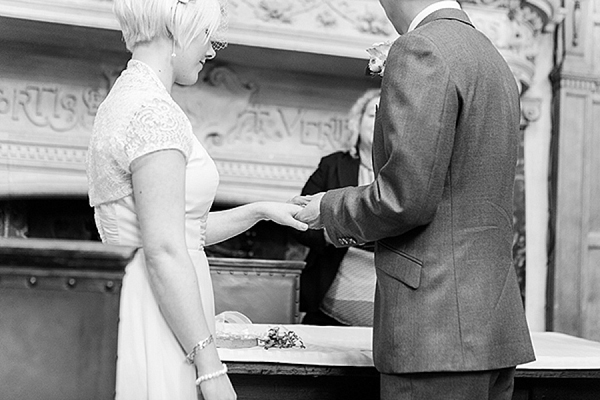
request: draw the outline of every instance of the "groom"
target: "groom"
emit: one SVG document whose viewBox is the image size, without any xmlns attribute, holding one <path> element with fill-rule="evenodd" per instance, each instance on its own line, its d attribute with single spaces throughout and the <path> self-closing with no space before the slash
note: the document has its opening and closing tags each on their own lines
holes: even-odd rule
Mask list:
<svg viewBox="0 0 600 400">
<path fill-rule="evenodd" d="M 380 0 L 388 17 L 401 36 L 390 49 L 383 77 L 381 100 L 375 123 L 373 157 L 376 179 L 371 185 L 335 190 L 296 200 L 306 206 L 297 217 L 316 229 L 323 227 L 333 243 L 344 246 L 376 241 L 375 260 L 378 280 L 375 298 L 374 335 L 374 362 L 381 375 L 381 399 L 440 399 L 449 400 L 512 399 L 515 365 L 535 360 L 512 260 L 512 202 L 520 115 L 519 94 L 515 80 L 506 62 L 488 39 L 476 29 L 456 1 L 408 0 Z"/>
</svg>

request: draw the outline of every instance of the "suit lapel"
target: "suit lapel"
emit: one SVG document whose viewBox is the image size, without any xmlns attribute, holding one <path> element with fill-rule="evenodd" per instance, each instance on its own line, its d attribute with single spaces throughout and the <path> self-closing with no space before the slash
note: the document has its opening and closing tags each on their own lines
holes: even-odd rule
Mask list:
<svg viewBox="0 0 600 400">
<path fill-rule="evenodd" d="M 430 22 L 437 20 L 443 19 L 456 20 L 471 26 L 474 27 L 472 23 L 465 12 L 461 10 L 449 8 L 437 10 L 426 17 L 416 28 L 417 29 L 425 25 Z"/>
</svg>

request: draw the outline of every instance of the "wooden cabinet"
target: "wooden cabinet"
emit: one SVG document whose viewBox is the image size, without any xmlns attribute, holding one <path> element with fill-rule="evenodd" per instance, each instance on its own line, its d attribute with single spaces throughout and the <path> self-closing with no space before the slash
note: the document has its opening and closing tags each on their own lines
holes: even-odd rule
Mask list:
<svg viewBox="0 0 600 400">
<path fill-rule="evenodd" d="M 135 248 L 104 245 L 98 242 L 32 239 L 0 239 L 0 399 L 110 399 L 114 397 L 117 338 L 120 294 L 125 267 L 135 252 Z M 298 321 L 299 279 L 304 262 L 296 261 L 250 260 L 210 258 L 210 263 L 214 286 L 217 312 L 232 310 L 242 312 L 255 322 L 272 323 L 294 323 Z"/>
<path fill-rule="evenodd" d="M 119 297 L 124 269 L 133 253 L 131 248 L 108 246 L 92 242 L 2 239 L 0 245 L 0 399 L 43 399 L 47 400 L 88 399 L 114 399 Z"/>
<path fill-rule="evenodd" d="M 300 322 L 299 305 L 300 275 L 305 264 L 303 261 L 289 261 L 223 258 L 209 258 L 215 296 L 215 312 L 218 314 L 224 311 L 237 311 L 247 316 L 253 323 L 267 323 L 288 324 Z"/>
</svg>

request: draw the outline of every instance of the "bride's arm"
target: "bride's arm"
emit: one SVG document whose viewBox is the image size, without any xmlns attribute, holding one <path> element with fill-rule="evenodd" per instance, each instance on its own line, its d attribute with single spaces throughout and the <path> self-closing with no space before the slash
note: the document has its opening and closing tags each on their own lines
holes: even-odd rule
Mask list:
<svg viewBox="0 0 600 400">
<path fill-rule="evenodd" d="M 282 225 L 286 225 L 299 230 L 307 230 L 307 225 L 295 219 L 293 216 L 303 208 L 294 204 L 278 202 L 256 202 L 226 210 L 209 213 L 206 231 L 206 244 L 209 245 L 221 242 L 247 230 L 261 220 L 271 220 Z"/>
<path fill-rule="evenodd" d="M 144 253 L 151 285 L 162 313 L 183 348 L 182 353 L 182 363 L 186 355 L 197 343 L 211 334 L 204 314 L 195 271 L 187 250 L 185 236 L 185 160 L 181 152 L 173 149 L 151 153 L 136 159 L 131 164 L 132 177 L 135 205 L 141 228 Z M 222 368 L 214 343 L 201 350 L 196 358 L 196 366 L 199 375 L 212 373 Z M 231 385 L 227 377 L 211 380 L 213 384 L 222 383 L 222 389 L 226 392 Z"/>
</svg>

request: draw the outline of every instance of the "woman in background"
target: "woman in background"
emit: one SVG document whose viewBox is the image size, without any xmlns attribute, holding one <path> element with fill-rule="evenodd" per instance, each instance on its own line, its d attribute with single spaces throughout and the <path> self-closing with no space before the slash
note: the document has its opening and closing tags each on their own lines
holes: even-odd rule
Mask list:
<svg viewBox="0 0 600 400">
<path fill-rule="evenodd" d="M 116 398 L 124 400 L 149 399 L 235 399 L 235 393 L 215 347 L 214 299 L 209 267 L 203 247 L 227 239 L 248 229 L 260 220 L 267 219 L 299 229 L 307 228 L 292 217 L 301 207 L 283 203 L 259 202 L 219 212 L 209 212 L 218 186 L 218 173 L 213 161 L 193 133 L 190 121 L 170 95 L 173 84 L 194 85 L 207 59 L 214 58 L 216 49 L 224 46 L 223 33 L 226 26 L 225 10 L 218 0 L 114 0 L 114 10 L 119 20 L 127 47 L 132 53 L 131 59 L 98 110 L 88 152 L 89 203 L 94 207 L 96 223 L 103 242 L 141 248 L 126 269 L 121 293 L 118 340 Z"/>
<path fill-rule="evenodd" d="M 301 275 L 300 298 L 300 311 L 306 313 L 301 323 L 315 325 L 339 325 L 372 326 L 375 283 L 375 273 L 372 248 L 368 246 L 337 248 L 329 242 L 324 230 L 310 230 L 294 235 L 301 244 L 308 246 L 310 250 L 306 259 L 306 266 Z M 351 109 L 349 120 L 349 129 L 351 133 L 348 151 L 339 151 L 322 158 L 317 169 L 308 180 L 302 190 L 301 195 L 309 195 L 343 187 L 369 184 L 374 180 L 371 153 L 375 112 L 380 97 L 380 89 L 369 89 L 355 103 Z"/>
</svg>

